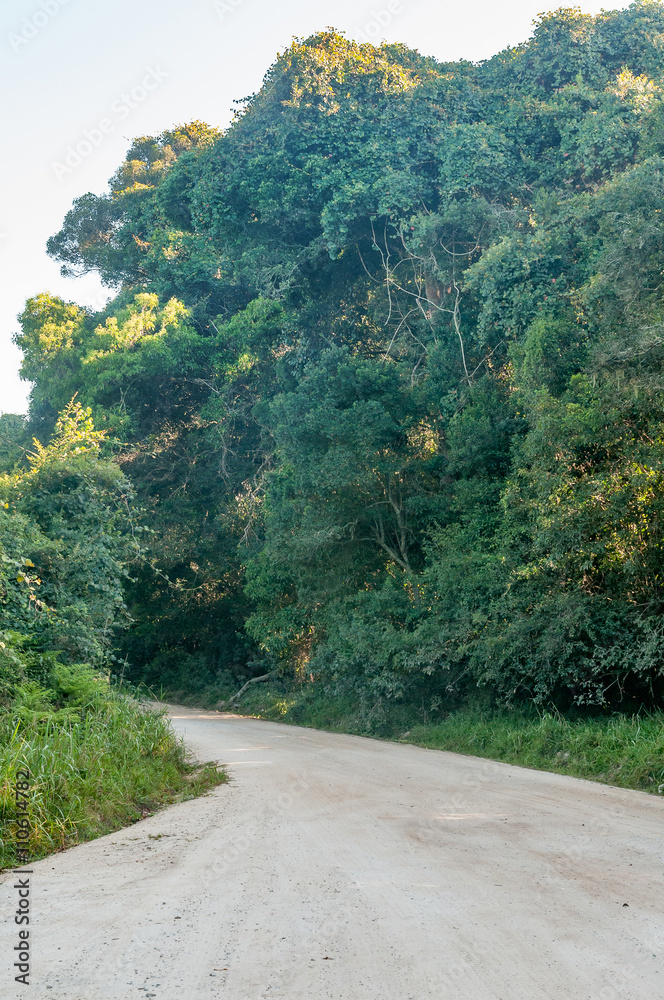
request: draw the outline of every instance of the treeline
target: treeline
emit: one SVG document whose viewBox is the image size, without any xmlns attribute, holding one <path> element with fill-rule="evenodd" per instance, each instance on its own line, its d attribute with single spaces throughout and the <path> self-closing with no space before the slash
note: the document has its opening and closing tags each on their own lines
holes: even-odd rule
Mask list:
<svg viewBox="0 0 664 1000">
<path fill-rule="evenodd" d="M 5 609 L 16 608 L 24 635 L 39 627 L 69 657 L 115 656 L 130 677 L 172 690 L 232 687 L 265 672 L 316 683 L 372 703 L 381 698 L 425 701 L 433 710 L 462 701 L 480 688 L 496 701 L 634 708 L 661 698 L 664 637 L 663 531 L 664 11 L 660 2 L 644 1 L 592 18 L 570 8 L 540 17 L 531 40 L 480 64 L 437 62 L 401 45 L 359 45 L 330 30 L 294 44 L 282 54 L 224 134 L 197 122 L 135 141 L 104 194 L 79 197 L 47 247 L 68 274 L 95 270 L 116 294 L 101 314 L 41 293 L 26 304 L 17 341 L 24 354 L 23 376 L 34 382 L 28 424 L 3 418 L 0 450 L 9 478 L 5 567 L 19 568 L 24 582 L 5 579 Z M 49 463 L 72 426 L 86 427 L 83 450 L 68 452 L 53 488 Z M 50 440 L 54 442 L 24 465 L 28 439 Z M 97 434 L 94 476 L 84 469 Z"/>
</svg>

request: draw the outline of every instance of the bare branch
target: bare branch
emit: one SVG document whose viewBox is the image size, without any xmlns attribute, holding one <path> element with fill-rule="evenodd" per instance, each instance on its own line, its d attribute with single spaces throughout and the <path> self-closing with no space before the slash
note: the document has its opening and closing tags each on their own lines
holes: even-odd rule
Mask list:
<svg viewBox="0 0 664 1000">
<path fill-rule="evenodd" d="M 224 707 L 230 707 L 237 703 L 246 690 L 252 685 L 258 683 L 263 682 L 277 675 L 274 671 L 265 674 L 258 677 L 252 678 L 246 682 L 238 692 L 229 699 L 217 703 L 216 709 L 220 709 Z"/>
</svg>

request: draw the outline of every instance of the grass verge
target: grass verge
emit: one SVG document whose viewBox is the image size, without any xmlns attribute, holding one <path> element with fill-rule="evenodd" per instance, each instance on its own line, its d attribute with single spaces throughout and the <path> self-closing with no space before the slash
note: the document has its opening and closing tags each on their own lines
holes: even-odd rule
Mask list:
<svg viewBox="0 0 664 1000">
<path fill-rule="evenodd" d="M 0 716 L 0 870 L 16 865 L 15 841 L 16 825 L 15 787 L 17 767 L 28 767 L 31 777 L 28 795 L 30 831 L 29 856 L 33 860 L 134 823 L 167 804 L 197 796 L 227 779 L 215 764 L 196 765 L 162 713 L 150 711 L 131 698 L 110 693 L 83 714 L 17 718 L 10 708 Z"/>
<path fill-rule="evenodd" d="M 360 708 L 356 699 L 327 697 L 313 684 L 290 690 L 279 683 L 251 688 L 236 711 L 241 714 L 331 731 L 363 735 L 496 760 L 516 765 L 564 774 L 617 786 L 664 794 L 664 713 L 577 717 L 518 709 L 491 711 L 477 707 L 468 707 L 435 717 L 416 707 L 380 702 Z M 187 697 L 183 692 L 176 693 L 179 700 L 212 708 L 220 696 L 218 691 L 211 690 Z"/>
<path fill-rule="evenodd" d="M 617 715 L 573 720 L 547 714 L 534 718 L 525 714 L 510 713 L 486 715 L 465 711 L 453 714 L 438 724 L 415 725 L 406 737 L 407 741 L 421 746 L 484 757 L 532 768 L 566 774 L 617 786 L 664 794 L 664 715 L 631 716 Z"/>
</svg>

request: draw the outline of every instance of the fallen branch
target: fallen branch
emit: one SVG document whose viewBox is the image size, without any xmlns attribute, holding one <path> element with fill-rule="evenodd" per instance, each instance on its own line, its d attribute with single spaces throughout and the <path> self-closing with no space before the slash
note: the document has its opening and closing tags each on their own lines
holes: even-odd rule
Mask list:
<svg viewBox="0 0 664 1000">
<path fill-rule="evenodd" d="M 237 703 L 245 691 L 253 684 L 265 681 L 275 676 L 275 672 L 270 672 L 260 676 L 252 678 L 245 683 L 239 691 L 228 700 L 217 703 L 216 708 L 220 709 L 224 707 L 230 707 L 234 704 Z"/>
</svg>

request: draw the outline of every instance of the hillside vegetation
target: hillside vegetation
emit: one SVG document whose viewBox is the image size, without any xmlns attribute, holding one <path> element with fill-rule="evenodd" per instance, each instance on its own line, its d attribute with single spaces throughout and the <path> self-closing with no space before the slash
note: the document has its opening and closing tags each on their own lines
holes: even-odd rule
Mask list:
<svg viewBox="0 0 664 1000">
<path fill-rule="evenodd" d="M 129 620 L 122 591 L 134 565 L 147 558 L 132 532 L 133 502 L 131 487 L 114 460 L 103 456 L 104 434 L 93 429 L 89 412 L 74 402 L 58 418 L 48 447 L 35 440 L 26 455 L 19 446 L 23 430 L 16 418 L 0 418 L 1 445 L 15 469 L 0 476 L 0 870 L 27 862 L 139 820 L 162 805 L 206 791 L 226 778 L 215 765 L 196 766 L 162 714 L 145 707 L 110 682 L 115 635 Z"/>
<path fill-rule="evenodd" d="M 224 133 L 197 121 L 135 140 L 104 194 L 80 196 L 47 247 L 67 275 L 97 271 L 114 295 L 100 314 L 42 292 L 27 302 L 16 339 L 24 354 L 23 377 L 34 382 L 29 419 L 1 418 L 0 456 L 7 471 L 0 534 L 5 570 L 3 606 L 18 632 L 67 661 L 103 662 L 136 683 L 214 701 L 265 674 L 287 687 L 311 686 L 322 697 L 348 699 L 362 713 L 414 705 L 430 720 L 467 704 L 627 714 L 661 706 L 664 645 L 664 10 L 660 2 L 643 0 L 591 18 L 570 7 L 540 17 L 530 40 L 481 63 L 440 63 L 400 44 L 358 44 L 331 30 L 294 42 L 269 68 L 260 91 L 245 101 Z M 50 443 L 24 464 L 31 437 Z M 62 444 L 80 433 L 81 447 Z"/>
</svg>

